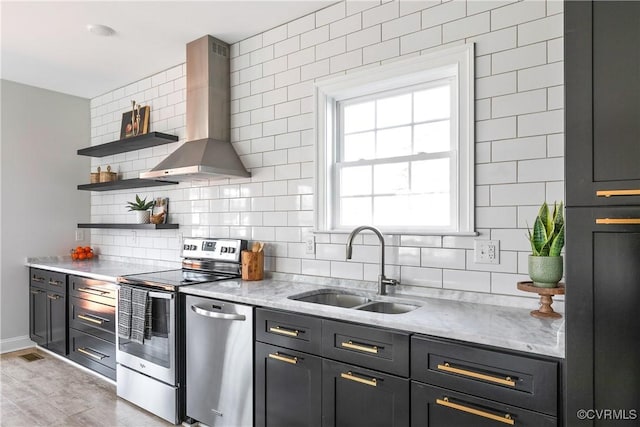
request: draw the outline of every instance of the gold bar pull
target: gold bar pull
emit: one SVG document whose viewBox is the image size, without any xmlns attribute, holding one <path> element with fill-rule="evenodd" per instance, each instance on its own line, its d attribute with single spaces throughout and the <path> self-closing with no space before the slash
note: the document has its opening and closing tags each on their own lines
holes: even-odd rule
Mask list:
<svg viewBox="0 0 640 427">
<path fill-rule="evenodd" d="M 32 290 L 30 291 L 31 293 L 36 295 L 39 294 L 46 292 L 41 290 L 35 289 L 37 290 Z"/>
<path fill-rule="evenodd" d="M 32 280 L 36 282 L 45 282 L 45 278 L 43 277 L 39 277 L 35 275 L 33 275 Z"/>
<path fill-rule="evenodd" d="M 475 415 L 490 419 L 511 425 L 515 425 L 515 420 L 508 413 L 503 416 L 496 415 L 488 412 L 479 410 L 452 402 L 450 402 L 448 397 L 444 397 L 443 399 L 436 399 L 436 403 L 440 405 L 461 411 Z"/>
<path fill-rule="evenodd" d="M 379 347 L 374 345 L 373 346 L 369 346 L 360 344 L 357 344 L 350 340 L 350 341 L 340 343 L 342 347 L 354 350 L 377 354 L 378 352 Z"/>
<path fill-rule="evenodd" d="M 597 218 L 595 221 L 596 224 L 611 225 L 635 225 L 640 224 L 640 218 Z"/>
<path fill-rule="evenodd" d="M 55 295 L 47 295 L 48 298 L 52 300 L 57 300 L 61 298 L 61 296 L 57 295 L 53 294 Z"/>
<path fill-rule="evenodd" d="M 77 351 L 97 360 L 101 360 L 107 357 L 109 357 L 94 350 L 91 350 L 87 348 L 81 347 L 80 347 L 76 349 Z"/>
<path fill-rule="evenodd" d="M 63 282 L 61 281 L 55 280 L 51 280 L 51 278 L 48 282 L 50 285 L 55 286 L 59 286 L 63 285 Z"/>
<path fill-rule="evenodd" d="M 375 378 L 367 379 L 356 376 L 350 371 L 349 372 L 340 374 L 341 378 L 342 378 L 360 383 L 374 387 L 377 387 L 377 379 Z"/>
<path fill-rule="evenodd" d="M 640 189 L 628 189 L 624 190 L 600 190 L 596 191 L 596 197 L 604 197 L 608 198 L 612 196 L 635 196 L 640 195 Z"/>
<path fill-rule="evenodd" d="M 298 360 L 298 358 L 297 357 L 293 357 L 283 356 L 277 352 L 274 354 L 275 353 L 271 353 L 267 356 L 270 358 L 284 362 L 292 364 L 297 364 Z"/>
<path fill-rule="evenodd" d="M 107 320 L 84 314 L 81 314 L 77 315 L 77 318 L 90 322 L 101 325 L 107 321 Z"/>
<path fill-rule="evenodd" d="M 443 364 L 438 364 L 437 367 L 440 370 L 458 374 L 470 377 L 484 380 L 504 385 L 515 387 L 516 383 L 509 375 L 504 378 L 496 377 L 484 374 L 462 369 L 453 367 L 447 362 Z"/>
<path fill-rule="evenodd" d="M 268 331 L 279 334 L 284 335 L 295 337 L 296 337 L 301 333 L 297 330 L 288 329 L 280 326 L 276 326 L 274 327 L 270 327 Z"/>
</svg>

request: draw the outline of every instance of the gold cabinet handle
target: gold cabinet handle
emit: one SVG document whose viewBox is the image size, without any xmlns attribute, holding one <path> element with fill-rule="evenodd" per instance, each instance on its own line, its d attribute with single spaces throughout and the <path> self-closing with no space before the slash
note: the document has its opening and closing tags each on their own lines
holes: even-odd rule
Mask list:
<svg viewBox="0 0 640 427">
<path fill-rule="evenodd" d="M 80 347 L 76 349 L 77 351 L 97 360 L 101 360 L 107 357 L 109 357 L 108 356 L 91 349 L 84 347 Z"/>
<path fill-rule="evenodd" d="M 367 379 L 356 376 L 350 371 L 349 372 L 340 374 L 341 378 L 342 378 L 360 383 L 374 387 L 377 387 L 377 379 L 375 378 Z"/>
<path fill-rule="evenodd" d="M 357 344 L 350 340 L 349 341 L 340 343 L 342 347 L 354 350 L 366 352 L 376 354 L 378 353 L 379 347 L 374 345 L 372 346 Z"/>
<path fill-rule="evenodd" d="M 622 190 L 600 190 L 596 191 L 596 197 L 604 197 L 608 198 L 612 196 L 635 196 L 640 195 L 640 189 L 626 189 Z"/>
<path fill-rule="evenodd" d="M 57 300 L 61 298 L 61 296 L 59 295 L 55 295 L 55 294 L 53 295 L 47 295 L 48 298 L 52 300 Z"/>
<path fill-rule="evenodd" d="M 596 224 L 611 225 L 635 225 L 640 224 L 640 218 L 597 218 L 595 221 Z"/>
<path fill-rule="evenodd" d="M 466 406 L 451 402 L 450 402 L 448 397 L 444 397 L 443 399 L 436 399 L 436 404 L 440 405 L 461 411 L 482 417 L 490 419 L 511 425 L 515 425 L 515 421 L 510 414 L 506 414 L 503 416 L 496 415 L 488 412 L 479 410 Z"/>
<path fill-rule="evenodd" d="M 101 325 L 108 321 L 108 320 L 100 318 L 86 314 L 79 314 L 78 313 L 77 318 L 93 323 Z"/>
<path fill-rule="evenodd" d="M 32 280 L 36 282 L 45 282 L 45 278 L 43 277 L 39 277 L 35 275 L 33 275 Z"/>
<path fill-rule="evenodd" d="M 276 326 L 274 327 L 270 327 L 268 331 L 279 334 L 284 335 L 295 337 L 299 335 L 300 331 L 296 330 L 288 329 L 280 326 Z"/>
<path fill-rule="evenodd" d="M 78 288 L 79 293 L 80 292 L 84 292 L 95 295 L 102 296 L 106 294 L 109 294 L 109 291 L 103 291 L 98 289 L 90 288 Z"/>
<path fill-rule="evenodd" d="M 51 280 L 51 279 L 47 282 L 51 285 L 55 286 L 59 286 L 63 285 L 63 282 L 61 281 L 55 280 Z"/>
<path fill-rule="evenodd" d="M 444 371 L 458 374 L 470 377 L 484 380 L 504 385 L 515 387 L 516 383 L 509 375 L 504 378 L 496 377 L 476 372 L 453 367 L 447 362 L 443 364 L 438 364 L 437 368 Z"/>
<path fill-rule="evenodd" d="M 39 294 L 44 293 L 44 291 L 43 290 L 33 289 L 29 291 L 32 292 L 30 293 L 36 295 Z"/>
<path fill-rule="evenodd" d="M 283 356 L 277 352 L 275 353 L 271 353 L 267 356 L 270 358 L 280 361 L 292 364 L 297 364 L 299 358 L 295 357 Z"/>
</svg>

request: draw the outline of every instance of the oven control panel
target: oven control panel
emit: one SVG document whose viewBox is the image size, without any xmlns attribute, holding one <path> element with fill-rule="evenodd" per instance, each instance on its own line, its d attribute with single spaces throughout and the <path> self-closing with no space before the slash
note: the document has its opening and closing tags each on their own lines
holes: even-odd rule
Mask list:
<svg viewBox="0 0 640 427">
<path fill-rule="evenodd" d="M 240 255 L 241 251 L 246 249 L 248 241 L 240 239 L 195 238 L 185 238 L 183 242 L 182 253 L 182 258 L 205 259 L 233 262 L 240 262 Z"/>
</svg>

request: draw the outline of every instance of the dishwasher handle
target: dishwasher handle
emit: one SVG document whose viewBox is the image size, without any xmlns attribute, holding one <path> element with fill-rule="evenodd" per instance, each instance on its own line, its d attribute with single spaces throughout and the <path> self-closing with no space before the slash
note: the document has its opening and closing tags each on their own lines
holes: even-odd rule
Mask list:
<svg viewBox="0 0 640 427">
<path fill-rule="evenodd" d="M 246 320 L 245 315 L 238 314 L 232 313 L 226 313 L 211 311 L 199 305 L 191 305 L 191 310 L 197 314 L 207 317 L 218 319 L 229 320 L 238 320 L 242 321 Z"/>
</svg>

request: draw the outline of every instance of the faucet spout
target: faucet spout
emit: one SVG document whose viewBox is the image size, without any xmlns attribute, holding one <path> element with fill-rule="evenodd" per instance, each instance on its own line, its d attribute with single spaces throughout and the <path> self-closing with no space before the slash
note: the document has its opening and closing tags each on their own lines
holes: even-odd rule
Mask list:
<svg viewBox="0 0 640 427">
<path fill-rule="evenodd" d="M 348 260 L 352 258 L 352 247 L 353 241 L 356 235 L 365 230 L 371 231 L 378 236 L 380 247 L 380 272 L 378 278 L 378 292 L 381 296 L 387 294 L 386 286 L 395 286 L 398 282 L 393 279 L 387 279 L 385 276 L 385 245 L 384 238 L 380 230 L 373 226 L 364 225 L 356 228 L 348 235 L 346 246 L 346 259 Z"/>
</svg>

